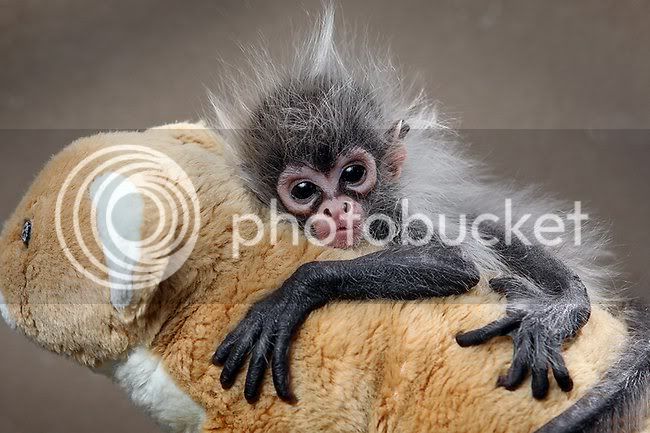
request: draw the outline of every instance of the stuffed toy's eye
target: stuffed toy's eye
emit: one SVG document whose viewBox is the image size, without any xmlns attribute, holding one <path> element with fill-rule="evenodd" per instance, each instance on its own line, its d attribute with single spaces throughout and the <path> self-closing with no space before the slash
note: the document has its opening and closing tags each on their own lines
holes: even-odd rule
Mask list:
<svg viewBox="0 0 650 433">
<path fill-rule="evenodd" d="M 30 238 L 31 240 L 32 230 L 32 224 L 31 220 L 26 220 L 24 223 L 21 234 L 21 239 L 25 246 L 29 246 Z"/>
</svg>

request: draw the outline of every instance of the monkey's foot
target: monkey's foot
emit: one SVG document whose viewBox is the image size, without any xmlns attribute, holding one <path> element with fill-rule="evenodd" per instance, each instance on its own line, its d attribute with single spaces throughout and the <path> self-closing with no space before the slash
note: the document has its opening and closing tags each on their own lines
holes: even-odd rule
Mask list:
<svg viewBox="0 0 650 433">
<path fill-rule="evenodd" d="M 497 336 L 510 335 L 513 339 L 514 351 L 513 360 L 506 375 L 499 377 L 497 384 L 509 390 L 513 390 L 519 387 L 530 370 L 532 377 L 532 393 L 534 398 L 543 399 L 548 395 L 549 387 L 548 369 L 550 368 L 561 390 L 568 392 L 573 388 L 573 382 L 562 356 L 562 346 L 565 341 L 574 337 L 580 328 L 587 322 L 590 312 L 590 305 L 582 303 L 574 304 L 542 296 L 531 300 L 531 293 L 539 293 L 539 289 L 528 287 L 532 284 L 522 278 L 506 277 L 490 280 L 490 286 L 496 291 L 505 294 L 508 301 L 505 317 L 478 329 L 458 334 L 456 340 L 460 346 L 465 347 L 482 344 Z"/>
</svg>

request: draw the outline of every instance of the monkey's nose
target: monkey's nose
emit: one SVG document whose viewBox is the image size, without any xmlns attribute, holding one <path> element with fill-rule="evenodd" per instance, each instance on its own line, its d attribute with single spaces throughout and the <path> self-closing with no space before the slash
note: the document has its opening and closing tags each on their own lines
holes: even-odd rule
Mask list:
<svg viewBox="0 0 650 433">
<path fill-rule="evenodd" d="M 352 207 L 351 203 L 348 201 L 344 201 L 342 205 L 343 213 L 349 213 Z M 333 214 L 329 207 L 326 207 L 323 211 L 323 213 L 327 216 L 332 218 Z"/>
</svg>

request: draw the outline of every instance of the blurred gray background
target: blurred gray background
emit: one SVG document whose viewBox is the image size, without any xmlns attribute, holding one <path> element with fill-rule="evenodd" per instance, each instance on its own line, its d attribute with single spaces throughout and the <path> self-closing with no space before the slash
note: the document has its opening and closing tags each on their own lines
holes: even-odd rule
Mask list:
<svg viewBox="0 0 650 433">
<path fill-rule="evenodd" d="M 612 229 L 614 248 L 626 273 L 620 284 L 628 283 L 637 295 L 648 297 L 650 238 L 649 169 L 650 157 L 650 2 L 644 0 L 576 1 L 435 1 L 415 0 L 345 1 L 339 3 L 339 13 L 351 28 L 368 29 L 370 35 L 389 45 L 404 68 L 419 79 L 448 115 L 459 120 L 470 151 L 493 166 L 497 174 L 525 183 L 537 183 L 567 200 L 581 200 Z M 7 217 L 42 164 L 71 139 L 101 129 L 144 128 L 165 122 L 198 118 L 206 111 L 205 87 L 216 82 L 221 71 L 218 57 L 236 66 L 243 59 L 239 46 L 254 44 L 263 38 L 274 48 L 288 47 L 292 29 L 302 29 L 320 8 L 320 1 L 196 1 L 2 0 L 0 10 L 0 220 Z M 0 325 L 0 433 L 154 432 L 159 430 L 107 380 L 41 351 Z"/>
</svg>

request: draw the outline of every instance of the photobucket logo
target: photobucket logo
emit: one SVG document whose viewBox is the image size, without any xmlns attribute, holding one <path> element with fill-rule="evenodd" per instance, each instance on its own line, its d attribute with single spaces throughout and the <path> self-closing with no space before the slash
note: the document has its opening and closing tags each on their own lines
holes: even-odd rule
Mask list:
<svg viewBox="0 0 650 433">
<path fill-rule="evenodd" d="M 111 288 L 113 294 L 123 292 L 123 297 L 133 290 L 153 286 L 167 278 L 179 269 L 188 258 L 196 243 L 200 226 L 200 206 L 196 191 L 189 177 L 179 165 L 165 154 L 143 146 L 131 145 L 118 145 L 105 148 L 93 153 L 78 163 L 66 178 L 57 196 L 55 219 L 57 237 L 64 254 L 77 271 L 96 283 Z"/>
<path fill-rule="evenodd" d="M 485 213 L 470 216 L 466 214 L 451 215 L 439 213 L 430 215 L 420 212 L 410 212 L 408 198 L 400 201 L 399 217 L 380 213 L 368 215 L 362 222 L 358 220 L 359 216 L 351 213 L 349 218 L 357 218 L 345 222 L 342 226 L 359 228 L 358 239 L 352 229 L 346 232 L 349 247 L 361 240 L 374 246 L 383 246 L 396 243 L 403 245 L 419 246 L 429 244 L 434 238 L 450 246 L 458 246 L 467 242 L 473 242 L 492 247 L 499 242 L 509 245 L 516 243 L 527 245 L 542 245 L 552 247 L 572 241 L 574 245 L 582 245 L 582 223 L 589 219 L 589 215 L 582 212 L 581 202 L 575 201 L 572 212 L 533 214 L 513 211 L 514 205 L 512 199 L 505 199 L 503 209 L 498 215 L 494 213 Z M 241 248 L 255 245 L 263 240 L 267 234 L 272 245 L 278 244 L 278 229 L 280 225 L 290 225 L 292 232 L 292 245 L 298 245 L 301 235 L 311 243 L 322 246 L 330 245 L 337 230 L 337 225 L 332 219 L 320 214 L 312 215 L 304 221 L 299 221 L 294 215 L 278 212 L 278 202 L 272 199 L 267 225 L 258 214 L 233 215 L 233 257 L 239 258 Z M 324 219 L 330 225 L 327 231 L 330 235 L 324 238 L 314 236 L 314 225 Z M 384 228 L 380 231 L 371 229 L 377 222 Z"/>
</svg>

